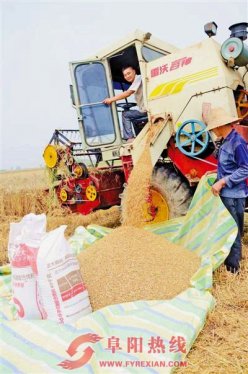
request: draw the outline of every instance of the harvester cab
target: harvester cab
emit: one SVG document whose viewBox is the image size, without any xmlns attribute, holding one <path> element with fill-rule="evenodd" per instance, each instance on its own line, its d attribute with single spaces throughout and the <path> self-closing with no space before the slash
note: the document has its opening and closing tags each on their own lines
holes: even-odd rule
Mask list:
<svg viewBox="0 0 248 374">
<path fill-rule="evenodd" d="M 122 67 L 130 65 L 135 67 L 137 74 L 141 74 L 143 85 L 145 105 L 147 105 L 147 72 L 146 70 L 147 62 L 155 60 L 170 53 L 176 52 L 177 48 L 152 37 L 150 33 L 143 33 L 137 30 L 135 33 L 126 38 L 116 45 L 99 53 L 98 55 L 90 59 L 83 61 L 79 61 L 70 63 L 70 67 L 72 80 L 71 93 L 74 108 L 76 109 L 77 113 L 82 142 L 83 149 L 94 152 L 96 148 L 101 151 L 103 161 L 120 158 L 118 148 L 124 143 L 123 138 L 123 131 L 121 114 L 123 110 L 129 110 L 137 105 L 133 97 L 114 103 L 110 106 L 104 104 L 103 99 L 110 97 L 127 90 L 130 85 L 124 80 L 122 72 Z M 134 131 L 137 136 L 142 127 L 148 120 L 148 117 L 141 118 L 141 125 L 134 123 Z"/>
<path fill-rule="evenodd" d="M 157 131 L 149 141 L 152 164 L 154 166 L 150 189 L 149 203 L 150 221 L 156 222 L 181 215 L 186 213 L 192 194 L 192 188 L 206 172 L 215 168 L 217 163 L 215 156 L 216 144 L 206 129 L 205 119 L 211 107 L 223 107 L 230 116 L 242 119 L 236 128 L 248 141 L 248 67 L 248 48 L 244 42 L 247 36 L 247 23 L 239 23 L 230 27 L 231 35 L 221 46 L 212 37 L 216 32 L 217 25 L 213 22 L 205 25 L 205 31 L 209 37 L 194 45 L 180 50 L 173 46 L 155 38 L 151 34 L 138 31 L 111 47 L 86 60 L 70 62 L 72 103 L 78 118 L 79 130 L 74 130 L 74 141 L 71 136 L 72 130 L 56 130 L 44 154 L 47 166 L 54 171 L 56 191 L 61 202 L 82 213 L 86 214 L 96 209 L 108 207 L 120 203 L 120 195 L 133 167 L 139 159 L 147 141 L 151 127 L 157 127 Z M 147 117 L 142 118 L 140 123 L 133 121 L 133 130 L 136 136 L 132 144 L 123 141 L 122 111 L 131 110 L 136 104 L 133 97 L 107 105 L 102 101 L 128 89 L 129 85 L 123 78 L 122 68 L 128 65 L 134 66 L 142 80 L 144 101 L 147 111 Z M 87 156 L 90 162 L 84 162 Z"/>
</svg>

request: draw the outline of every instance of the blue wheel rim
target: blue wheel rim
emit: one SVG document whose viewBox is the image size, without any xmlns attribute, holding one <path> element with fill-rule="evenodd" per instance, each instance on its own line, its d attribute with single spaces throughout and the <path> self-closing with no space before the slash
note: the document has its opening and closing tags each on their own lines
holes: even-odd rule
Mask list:
<svg viewBox="0 0 248 374">
<path fill-rule="evenodd" d="M 209 140 L 209 134 L 207 130 L 206 132 L 206 125 L 202 122 L 198 120 L 191 119 L 184 122 L 179 128 L 176 134 L 176 142 L 177 146 L 183 154 L 193 157 L 199 155 L 205 151 L 208 146 Z M 180 138 L 182 134 L 183 135 L 187 137 L 189 139 L 187 139 L 182 142 L 181 142 Z M 189 132 L 185 130 L 186 125 L 191 125 L 191 131 Z M 196 125 L 197 123 L 200 127 L 200 131 L 196 131 L 195 123 Z M 195 150 L 196 145 L 202 147 L 198 150 Z M 200 139 L 203 133 L 205 134 L 204 140 Z M 190 146 L 190 150 L 183 148 L 187 147 Z"/>
</svg>

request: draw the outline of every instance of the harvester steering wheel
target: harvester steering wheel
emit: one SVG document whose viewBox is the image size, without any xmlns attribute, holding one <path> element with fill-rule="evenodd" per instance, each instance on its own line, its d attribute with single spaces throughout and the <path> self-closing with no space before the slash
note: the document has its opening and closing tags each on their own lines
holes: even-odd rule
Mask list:
<svg viewBox="0 0 248 374">
<path fill-rule="evenodd" d="M 176 144 L 180 151 L 186 155 L 193 157 L 198 155 L 204 152 L 208 145 L 210 136 L 207 130 L 206 132 L 206 125 L 202 122 L 198 120 L 191 119 L 186 121 L 181 125 L 177 131 L 176 136 Z M 183 142 L 181 139 L 182 135 L 184 137 Z M 195 150 L 196 145 L 198 149 Z M 197 126 L 197 130 L 196 128 L 195 124 Z M 187 138 L 185 141 L 185 136 Z M 189 148 L 187 148 L 190 147 L 190 151 Z"/>
<path fill-rule="evenodd" d="M 116 105 L 117 107 L 122 109 L 125 110 L 131 110 L 129 109 L 135 106 L 137 106 L 137 103 L 127 102 L 129 103 L 117 103 Z"/>
</svg>

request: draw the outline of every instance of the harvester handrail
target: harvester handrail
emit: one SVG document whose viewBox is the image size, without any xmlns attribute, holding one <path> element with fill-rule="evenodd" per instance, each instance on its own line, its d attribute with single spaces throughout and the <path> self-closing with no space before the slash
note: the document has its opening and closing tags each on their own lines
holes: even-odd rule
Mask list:
<svg viewBox="0 0 248 374">
<path fill-rule="evenodd" d="M 226 88 L 231 89 L 233 89 L 227 86 L 223 86 L 221 87 L 213 88 L 213 89 L 205 91 L 202 91 L 198 93 L 196 93 L 190 97 L 188 101 L 185 105 L 181 112 L 179 113 L 178 117 L 175 121 L 176 124 L 177 122 L 182 115 L 185 110 L 189 104 L 191 100 L 195 97 L 201 96 L 201 95 L 212 92 L 219 91 Z"/>
<path fill-rule="evenodd" d="M 89 103 L 83 104 L 76 106 L 79 108 L 89 106 L 95 106 L 100 104 L 103 105 L 107 105 L 102 102 L 104 101 L 100 101 L 100 102 Z"/>
</svg>

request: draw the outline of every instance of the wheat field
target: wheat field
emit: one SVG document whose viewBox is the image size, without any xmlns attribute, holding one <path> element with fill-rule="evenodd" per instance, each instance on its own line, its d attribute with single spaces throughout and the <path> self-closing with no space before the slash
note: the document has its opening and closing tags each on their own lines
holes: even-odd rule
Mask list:
<svg viewBox="0 0 248 374">
<path fill-rule="evenodd" d="M 241 274 L 237 275 L 228 274 L 223 265 L 214 273 L 214 285 L 212 291 L 217 303 L 215 308 L 208 318 L 205 327 L 200 334 L 187 357 L 188 368 L 177 369 L 177 373 L 226 374 L 248 374 L 248 348 L 247 344 L 248 326 L 248 247 L 244 245 Z M 86 226 L 93 223 L 108 227 L 116 227 L 120 225 L 120 211 L 117 206 L 104 211 L 100 210 L 87 216 L 72 214 L 69 210 L 61 208 L 53 194 L 47 190 L 49 186 L 48 177 L 44 169 L 0 173 L 0 216 L 1 220 L 0 231 L 0 265 L 8 262 L 7 250 L 9 226 L 10 222 L 17 222 L 27 213 L 47 213 L 48 231 L 62 224 L 68 225 L 66 235 L 70 236 L 78 225 Z M 248 214 L 246 214 L 246 227 L 244 242 L 248 243 Z"/>
</svg>

